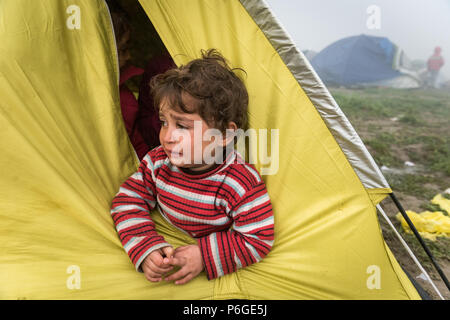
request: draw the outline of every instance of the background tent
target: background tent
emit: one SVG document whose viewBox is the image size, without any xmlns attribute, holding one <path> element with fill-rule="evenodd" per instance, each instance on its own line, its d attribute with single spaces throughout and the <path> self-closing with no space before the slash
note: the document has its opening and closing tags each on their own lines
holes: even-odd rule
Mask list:
<svg viewBox="0 0 450 320">
<path fill-rule="evenodd" d="M 233 66 L 245 68 L 250 100 L 249 123 L 253 129 L 279 129 L 279 141 L 271 144 L 272 163 L 257 162 L 258 170 L 278 168 L 264 178 L 275 209 L 275 246 L 264 261 L 213 281 L 207 281 L 203 274 L 181 288 L 171 283 L 151 283 L 135 270 L 121 245 L 109 214 L 110 202 L 122 181 L 136 169 L 138 164 L 123 125 L 118 98 L 118 70 L 114 38 L 107 6 L 102 0 L 55 0 L 49 1 L 3 0 L 0 4 L 0 148 L 0 242 L 0 299 L 361 299 L 416 299 L 420 297 L 384 242 L 374 208 L 391 190 L 363 144 L 309 64 L 290 41 L 262 1 L 157 0 L 140 0 L 141 4 L 176 63 L 180 64 L 198 56 L 201 49 L 216 47 L 229 59 Z M 156 212 L 153 216 L 158 229 L 174 247 L 194 241 L 169 225 Z"/>
<path fill-rule="evenodd" d="M 381 86 L 401 88 L 412 88 L 419 87 L 421 83 L 419 77 L 410 67 L 409 62 L 404 52 L 388 39 L 389 38 L 363 35 L 349 37 L 336 41 L 325 48 L 315 55 L 311 62 L 316 71 L 325 84 L 343 86 L 361 85 L 372 86 Z"/>
</svg>

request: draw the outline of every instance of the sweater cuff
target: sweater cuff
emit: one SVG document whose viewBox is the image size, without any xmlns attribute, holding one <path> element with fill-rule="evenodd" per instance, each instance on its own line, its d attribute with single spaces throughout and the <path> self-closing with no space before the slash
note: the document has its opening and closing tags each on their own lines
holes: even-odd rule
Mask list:
<svg viewBox="0 0 450 320">
<path fill-rule="evenodd" d="M 197 241 L 199 247 L 201 251 L 204 266 L 208 281 L 214 279 L 218 277 L 217 272 L 215 265 L 214 259 L 210 253 L 211 252 L 211 248 L 209 244 L 208 237 L 207 235 L 206 237 L 198 238 Z"/>
<path fill-rule="evenodd" d="M 197 239 L 198 245 L 200 248 L 204 265 L 208 280 L 211 280 L 236 271 L 236 265 L 231 256 L 233 250 L 230 246 L 229 232 L 216 232 L 207 236 Z"/>
</svg>

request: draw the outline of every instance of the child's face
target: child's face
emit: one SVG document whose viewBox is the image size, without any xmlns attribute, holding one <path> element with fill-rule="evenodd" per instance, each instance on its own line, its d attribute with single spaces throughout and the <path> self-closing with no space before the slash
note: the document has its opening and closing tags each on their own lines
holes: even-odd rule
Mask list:
<svg viewBox="0 0 450 320">
<path fill-rule="evenodd" d="M 126 33 L 122 35 L 117 44 L 118 49 L 119 67 L 120 68 L 124 67 L 126 63 L 130 60 L 131 56 L 128 48 L 128 44 L 130 39 L 130 33 L 128 30 Z"/>
<path fill-rule="evenodd" d="M 192 170 L 203 170 L 214 165 L 211 160 L 207 161 L 204 155 L 214 154 L 214 149 L 217 145 L 222 146 L 225 140 L 212 138 L 210 139 L 205 139 L 211 131 L 212 128 L 203 120 L 199 114 L 195 113 L 192 114 L 174 110 L 168 103 L 167 99 L 163 99 L 160 105 L 159 117 L 161 121 L 160 142 L 171 163 L 179 167 L 188 168 Z M 186 104 L 189 109 L 189 99 Z M 213 150 L 212 153 L 207 151 Z"/>
</svg>

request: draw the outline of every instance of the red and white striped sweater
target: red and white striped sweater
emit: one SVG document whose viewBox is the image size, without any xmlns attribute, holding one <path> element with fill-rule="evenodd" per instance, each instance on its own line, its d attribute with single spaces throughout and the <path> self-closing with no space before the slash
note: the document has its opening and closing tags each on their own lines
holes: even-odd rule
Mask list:
<svg viewBox="0 0 450 320">
<path fill-rule="evenodd" d="M 234 151 L 229 153 L 224 162 L 215 168 L 203 174 L 189 174 L 172 164 L 161 146 L 149 152 L 143 159 L 138 170 L 122 184 L 112 203 L 111 214 L 121 241 L 127 253 L 138 271 L 142 262 L 148 254 L 157 249 L 169 245 L 155 230 L 155 226 L 149 214 L 156 206 L 163 216 L 173 225 L 196 239 L 201 251 L 208 279 L 213 279 L 259 261 L 267 255 L 273 245 L 274 235 L 274 222 L 271 203 L 264 183 L 254 166 L 244 162 L 238 152 Z"/>
</svg>

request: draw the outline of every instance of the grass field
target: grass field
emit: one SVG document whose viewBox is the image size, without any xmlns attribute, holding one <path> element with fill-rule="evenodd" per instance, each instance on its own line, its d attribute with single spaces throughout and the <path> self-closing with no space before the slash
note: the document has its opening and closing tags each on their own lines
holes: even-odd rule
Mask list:
<svg viewBox="0 0 450 320">
<path fill-rule="evenodd" d="M 450 214 L 429 202 L 437 193 L 442 193 L 450 187 L 450 91 L 418 89 L 408 90 L 379 88 L 357 89 L 330 88 L 331 93 L 358 133 L 384 174 L 388 182 L 405 209 L 417 212 L 441 210 L 447 215 Z M 432 278 L 445 298 L 450 299 L 450 293 L 441 280 L 423 249 L 413 235 L 406 234 L 395 217 L 398 211 L 390 199 L 384 199 L 381 204 L 395 226 Z M 386 241 L 400 263 L 412 276 L 417 277 L 420 272 L 395 236 L 393 231 L 381 217 L 380 224 Z M 436 241 L 424 240 L 449 279 L 450 277 L 450 238 L 438 237 Z M 421 280 L 416 279 L 433 298 L 438 298 L 430 286 Z"/>
</svg>

